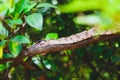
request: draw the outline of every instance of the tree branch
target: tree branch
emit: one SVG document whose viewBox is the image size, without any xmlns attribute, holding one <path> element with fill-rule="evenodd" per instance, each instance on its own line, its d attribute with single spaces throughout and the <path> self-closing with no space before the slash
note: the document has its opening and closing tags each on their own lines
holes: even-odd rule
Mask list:
<svg viewBox="0 0 120 80">
<path fill-rule="evenodd" d="M 22 51 L 23 54 L 18 56 L 19 57 L 14 58 L 14 59 L 12 58 L 0 60 L 0 63 L 3 63 L 8 61 L 12 61 L 21 60 L 25 58 L 25 57 L 32 56 L 39 54 L 44 55 L 46 53 L 58 51 L 71 49 L 75 49 L 76 48 L 85 46 L 89 44 L 103 40 L 106 40 L 115 38 L 120 37 L 120 32 L 118 31 L 119 32 L 115 32 L 107 31 L 99 32 L 98 28 L 91 28 L 91 29 L 83 31 L 83 32 L 75 34 L 76 35 L 70 35 L 72 36 L 62 38 L 55 40 L 47 40 L 39 41 L 34 44 L 26 50 Z"/>
<path fill-rule="evenodd" d="M 113 32 L 109 31 L 97 32 L 100 31 L 96 28 L 91 28 L 91 29 L 83 31 L 83 32 L 75 34 L 76 35 L 72 35 L 68 37 L 57 39 L 59 40 L 50 40 L 38 42 L 34 44 L 30 47 L 29 46 L 28 50 L 24 51 L 25 55 L 23 56 L 33 56 L 37 54 L 41 54 L 44 55 L 46 53 L 58 51 L 62 50 L 73 49 L 80 47 L 86 46 L 87 45 L 98 41 L 112 39 L 120 36 L 120 32 Z"/>
</svg>

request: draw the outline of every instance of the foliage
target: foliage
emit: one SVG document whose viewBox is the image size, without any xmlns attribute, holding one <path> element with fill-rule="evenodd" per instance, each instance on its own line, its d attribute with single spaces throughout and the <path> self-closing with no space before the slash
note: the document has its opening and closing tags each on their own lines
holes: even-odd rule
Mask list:
<svg viewBox="0 0 120 80">
<path fill-rule="evenodd" d="M 35 42 L 41 39 L 55 39 L 73 34 L 80 32 L 86 29 L 88 29 L 95 25 L 97 25 L 98 26 L 100 31 L 104 30 L 108 30 L 108 29 L 114 32 L 119 31 L 120 26 L 120 15 L 119 17 L 120 9 L 120 1 L 118 0 L 1 0 L 0 3 L 0 57 L 2 61 L 2 59 L 11 58 L 15 58 L 20 55 L 22 55 L 20 53 L 27 47 L 31 45 Z M 10 61 L 3 63 L 5 64 L 0 64 L 0 79 L 5 80 L 3 79 L 10 80 L 24 80 L 22 79 L 29 80 L 83 80 L 119 80 L 120 78 L 120 73 L 119 69 L 120 65 L 119 60 L 120 62 L 120 56 L 119 54 L 120 50 L 119 46 L 120 42 L 119 38 L 117 39 L 112 40 L 108 41 L 102 41 L 92 44 L 88 45 L 85 47 L 80 48 L 73 50 L 66 50 L 52 53 L 44 56 L 38 55 L 31 57 L 27 57 L 24 59 L 22 64 L 10 62 Z"/>
<path fill-rule="evenodd" d="M 77 16 L 74 20 L 76 23 L 81 24 L 98 24 L 100 25 L 100 29 L 104 29 L 102 30 L 109 29 L 113 29 L 113 31 L 119 30 L 120 17 L 116 15 L 119 15 L 120 11 L 120 1 L 118 0 L 107 0 L 103 1 L 99 0 L 95 1 L 96 0 L 74 0 L 72 1 L 68 4 L 60 6 L 61 7 L 60 10 L 65 13 L 81 12 L 94 10 L 93 14 L 92 14 L 85 16 Z M 101 5 L 102 3 L 102 7 Z"/>
</svg>

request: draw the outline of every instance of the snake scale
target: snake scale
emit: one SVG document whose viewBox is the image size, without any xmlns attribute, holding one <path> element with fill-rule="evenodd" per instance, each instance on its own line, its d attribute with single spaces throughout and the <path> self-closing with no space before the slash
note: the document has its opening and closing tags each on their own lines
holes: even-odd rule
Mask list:
<svg viewBox="0 0 120 80">
<path fill-rule="evenodd" d="M 92 28 L 88 30 L 86 30 L 82 32 L 72 35 L 68 37 L 64 37 L 59 39 L 53 40 L 45 40 L 38 42 L 37 42 L 30 47 L 28 49 L 25 53 L 27 54 L 25 55 L 30 55 L 32 56 L 36 54 L 42 54 L 50 52 L 58 51 L 63 50 L 72 49 L 86 45 L 91 43 L 96 42 L 100 40 L 105 40 L 113 37 L 117 35 L 112 35 L 115 33 L 110 31 L 109 30 L 100 32 L 98 32 L 98 28 L 94 27 L 95 28 Z M 118 33 L 117 36 L 119 35 Z"/>
</svg>

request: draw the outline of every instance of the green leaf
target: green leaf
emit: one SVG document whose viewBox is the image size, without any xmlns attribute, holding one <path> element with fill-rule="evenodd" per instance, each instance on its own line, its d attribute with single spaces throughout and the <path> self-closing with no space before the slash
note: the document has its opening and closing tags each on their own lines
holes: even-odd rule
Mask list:
<svg viewBox="0 0 120 80">
<path fill-rule="evenodd" d="M 81 16 L 74 18 L 74 22 L 77 24 L 90 24 L 88 25 L 92 24 L 90 25 L 100 24 L 102 22 L 102 18 L 101 20 L 100 16 L 94 15 L 89 15 L 87 16 Z"/>
<path fill-rule="evenodd" d="M 53 8 L 57 8 L 57 7 L 49 3 L 41 3 L 37 5 L 37 8 L 45 7 L 49 7 L 48 8 L 50 7 Z"/>
<path fill-rule="evenodd" d="M 72 51 L 70 50 L 64 50 L 64 53 L 67 55 L 71 55 L 72 53 Z"/>
<path fill-rule="evenodd" d="M 6 30 L 1 21 L 0 24 L 0 38 L 1 40 L 5 39 L 8 35 L 8 30 Z"/>
<path fill-rule="evenodd" d="M 0 58 L 4 57 L 3 56 L 3 49 L 6 42 L 6 40 L 2 40 L 1 42 L 0 40 Z"/>
<path fill-rule="evenodd" d="M 58 38 L 58 34 L 56 33 L 48 33 L 45 38 L 46 40 L 53 39 L 57 39 Z"/>
<path fill-rule="evenodd" d="M 11 28 L 17 28 L 14 26 L 19 25 L 23 24 L 23 23 L 22 19 L 18 18 L 19 19 L 15 19 L 11 20 L 13 19 L 8 19 L 7 21 Z"/>
<path fill-rule="evenodd" d="M 4 40 L 0 41 L 0 46 L 4 46 L 7 41 L 8 40 Z"/>
<path fill-rule="evenodd" d="M 120 62 L 120 57 L 118 56 L 112 56 L 112 62 Z"/>
<path fill-rule="evenodd" d="M 14 58 L 14 56 L 12 54 L 8 53 L 4 53 L 3 56 L 3 58 Z"/>
<path fill-rule="evenodd" d="M 62 60 L 60 61 L 66 62 L 70 59 L 69 58 L 68 56 L 65 56 L 60 58 Z"/>
<path fill-rule="evenodd" d="M 12 68 L 11 72 L 12 78 L 11 76 L 11 80 L 21 80 L 25 79 L 24 70 L 23 72 L 24 68 L 22 65 L 19 65 L 14 68 Z M 29 73 L 31 73 L 30 71 Z M 33 80 L 35 80 L 34 78 Z M 32 72 L 33 74 L 33 71 Z M 30 76 L 30 78 L 31 78 L 31 77 Z"/>
<path fill-rule="evenodd" d="M 3 46 L 0 46 L 0 60 L 2 58 L 3 54 Z"/>
<path fill-rule="evenodd" d="M 11 20 L 11 24 L 20 25 L 23 23 L 22 19 L 18 18 L 20 19 Z"/>
<path fill-rule="evenodd" d="M 24 9 L 24 13 L 26 13 L 30 11 L 36 4 L 37 3 L 33 3 L 31 4 L 26 4 L 25 8 Z"/>
<path fill-rule="evenodd" d="M 2 12 L 9 9 L 11 6 L 10 1 L 1 1 L 0 4 L 0 12 Z"/>
<path fill-rule="evenodd" d="M 13 38 L 11 40 L 18 43 L 30 43 L 30 41 L 27 37 L 20 35 L 18 35 Z"/>
<path fill-rule="evenodd" d="M 6 67 L 4 64 L 0 64 L 0 71 L 2 71 L 7 68 Z"/>
<path fill-rule="evenodd" d="M 13 56 L 13 57 L 17 57 L 20 52 L 22 49 L 22 45 L 16 42 L 11 41 L 10 43 L 9 41 L 9 49 L 11 53 Z"/>
<path fill-rule="evenodd" d="M 34 13 L 26 17 L 26 22 L 32 27 L 39 30 L 42 30 L 43 20 L 43 16 L 39 13 Z"/>
<path fill-rule="evenodd" d="M 96 10 L 100 10 L 102 8 L 99 2 L 99 0 L 98 1 L 90 0 L 72 0 L 70 3 L 59 6 L 60 11 L 64 13 L 70 13 L 82 11 Z M 104 1 L 103 2 L 104 4 Z"/>
<path fill-rule="evenodd" d="M 21 13 L 24 9 L 26 5 L 27 1 L 25 0 L 18 0 L 20 1 L 16 4 L 14 13 L 13 13 L 16 19 L 17 18 L 18 18 Z"/>
</svg>

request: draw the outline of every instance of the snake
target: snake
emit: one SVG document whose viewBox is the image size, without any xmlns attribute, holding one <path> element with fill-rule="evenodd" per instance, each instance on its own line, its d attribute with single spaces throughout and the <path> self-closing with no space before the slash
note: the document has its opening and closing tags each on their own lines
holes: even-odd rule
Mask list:
<svg viewBox="0 0 120 80">
<path fill-rule="evenodd" d="M 63 37 L 58 39 L 45 40 L 41 40 L 37 42 L 28 48 L 28 49 L 25 53 L 26 57 L 28 55 L 34 56 L 32 55 L 41 54 L 45 55 L 44 54 L 46 53 L 58 51 L 62 50 L 73 49 L 89 44 L 95 42 L 102 40 L 104 40 L 117 36 L 119 36 L 119 34 L 115 35 L 113 35 L 117 32 L 113 32 L 109 30 L 105 30 L 100 32 L 99 31 L 97 27 L 94 27 L 88 30 L 86 30 L 82 32 L 75 34 L 72 35 L 67 37 Z"/>
</svg>

